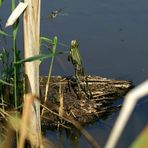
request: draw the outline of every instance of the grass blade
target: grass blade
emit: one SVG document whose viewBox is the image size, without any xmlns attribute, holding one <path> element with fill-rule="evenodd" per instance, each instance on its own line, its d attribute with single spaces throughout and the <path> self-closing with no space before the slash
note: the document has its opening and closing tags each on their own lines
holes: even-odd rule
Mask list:
<svg viewBox="0 0 148 148">
<path fill-rule="evenodd" d="M 2 6 L 3 0 L 0 0 L 0 8 Z"/>
<path fill-rule="evenodd" d="M 54 44 L 53 43 L 53 42 L 50 38 L 44 37 L 40 37 L 41 44 L 43 41 L 48 43 L 50 45 Z M 66 44 L 58 42 L 57 44 L 64 47 L 70 47 L 66 45 Z"/>
<path fill-rule="evenodd" d="M 55 56 L 55 55 L 57 44 L 57 38 L 55 35 L 53 42 L 52 53 L 54 56 L 52 56 L 52 57 L 49 70 L 48 77 L 45 90 L 45 95 L 44 102 L 46 102 L 48 93 L 49 85 L 51 74 L 54 60 Z M 44 109 L 43 109 L 41 114 L 43 115 L 44 111 Z"/>
<path fill-rule="evenodd" d="M 49 58 L 53 56 L 53 54 L 38 54 L 40 55 L 36 55 L 25 59 L 23 59 L 14 63 L 15 64 L 21 64 L 27 62 L 31 62 L 37 60 L 41 60 L 41 61 L 45 59 Z"/>
<path fill-rule="evenodd" d="M 116 145 L 119 138 L 125 127 L 125 126 L 135 107 L 137 102 L 141 99 L 148 94 L 148 89 L 147 91 L 148 85 L 148 80 L 147 80 L 135 88 L 133 89 L 129 92 L 128 93 L 125 97 L 123 105 L 119 115 L 116 122 L 114 126 L 107 142 L 105 146 L 105 148 L 114 148 Z"/>
<path fill-rule="evenodd" d="M 13 86 L 13 84 L 11 84 L 1 79 L 0 78 L 0 83 L 11 86 Z"/>
<path fill-rule="evenodd" d="M 41 44 L 43 41 L 49 43 L 47 44 L 52 44 L 52 40 L 48 38 L 44 37 L 40 37 Z"/>
<path fill-rule="evenodd" d="M 0 35 L 5 36 L 9 36 L 9 35 L 0 29 Z"/>
</svg>

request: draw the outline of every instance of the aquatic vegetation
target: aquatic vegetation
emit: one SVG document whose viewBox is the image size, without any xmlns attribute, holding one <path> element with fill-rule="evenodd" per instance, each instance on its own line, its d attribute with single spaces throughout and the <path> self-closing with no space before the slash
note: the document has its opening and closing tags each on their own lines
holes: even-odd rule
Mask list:
<svg viewBox="0 0 148 148">
<path fill-rule="evenodd" d="M 1 68 L 1 72 L 0 87 L 0 98 L 2 102 L 2 109 L 3 107 L 4 111 L 6 106 L 4 104 L 8 105 L 9 104 L 13 103 L 13 102 L 10 98 L 10 90 L 12 86 L 13 88 L 13 64 L 11 63 L 9 58 L 10 58 L 9 52 L 4 48 L 3 48 L 1 53 L 0 54 Z"/>
<path fill-rule="evenodd" d="M 11 79 L 13 78 L 13 64 L 10 60 L 10 53 L 4 48 L 3 48 L 0 54 L 1 68 L 1 79 L 5 81 L 10 83 L 10 80 L 12 83 Z"/>
<path fill-rule="evenodd" d="M 54 59 L 56 50 L 57 42 L 57 37 L 54 37 L 53 41 L 53 45 L 51 49 L 51 51 L 53 55 L 52 57 L 50 66 L 48 75 L 48 79 L 46 84 L 45 97 L 44 102 L 46 102 L 47 98 L 47 96 L 49 88 L 49 84 L 52 70 Z"/>
<path fill-rule="evenodd" d="M 0 30 L 0 35 L 7 36 L 8 36 L 8 34 L 2 30 Z"/>
</svg>

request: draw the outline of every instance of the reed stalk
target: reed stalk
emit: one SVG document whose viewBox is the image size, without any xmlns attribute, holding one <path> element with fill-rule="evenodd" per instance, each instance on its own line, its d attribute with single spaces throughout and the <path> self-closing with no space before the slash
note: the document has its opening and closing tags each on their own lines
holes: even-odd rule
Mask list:
<svg viewBox="0 0 148 148">
<path fill-rule="evenodd" d="M 13 55 L 14 53 L 13 57 L 13 61 L 14 63 L 17 62 L 17 48 L 16 41 L 18 26 L 18 21 L 16 21 L 16 24 L 15 22 L 12 28 L 12 32 L 13 44 Z M 17 67 L 18 66 L 14 65 L 14 104 L 16 111 L 18 106 L 17 93 Z M 15 0 L 12 0 L 12 12 L 15 8 Z M 18 134 L 16 131 L 16 142 L 18 145 Z M 16 113 L 16 118 L 17 116 L 17 111 Z"/>
<path fill-rule="evenodd" d="M 147 80 L 135 88 L 130 91 L 125 97 L 122 108 L 116 122 L 115 123 L 108 140 L 105 146 L 105 148 L 114 148 L 116 145 L 129 119 L 138 101 L 148 94 L 148 80 Z"/>
<path fill-rule="evenodd" d="M 16 22 L 13 26 L 12 31 L 13 29 L 13 36 L 12 34 L 13 38 L 13 52 L 14 56 L 13 59 L 14 57 L 13 62 L 16 63 L 17 61 L 17 48 L 16 41 L 18 26 L 18 22 Z M 15 104 L 14 102 L 15 108 L 16 110 L 18 105 L 17 102 L 18 102 L 17 97 L 17 67 L 18 66 L 14 65 L 14 96 Z M 12 0 L 12 12 L 15 8 L 15 0 Z"/>
<path fill-rule="evenodd" d="M 39 55 L 40 45 L 40 0 L 24 0 L 24 2 L 28 4 L 26 11 L 25 10 L 23 19 L 24 29 L 24 50 L 25 58 L 28 58 L 37 55 Z M 38 97 L 39 95 L 39 61 L 37 60 L 38 61 L 26 62 L 25 65 L 25 75 L 26 89 L 26 93 L 32 93 L 37 95 Z M 41 145 L 41 139 L 40 135 L 41 135 L 40 115 L 40 104 L 39 102 L 34 100 L 34 101 L 32 104 L 32 108 L 30 114 L 30 129 L 36 133 L 32 139 L 33 142 L 34 140 L 33 146 L 36 147 L 40 147 Z"/>
<path fill-rule="evenodd" d="M 51 61 L 49 70 L 48 77 L 45 90 L 45 95 L 44 102 L 46 102 L 48 94 L 49 86 L 49 84 L 51 76 L 52 69 L 55 56 L 56 49 L 57 43 L 57 37 L 55 36 L 53 41 L 53 45 L 52 50 L 51 50 L 53 55 Z M 41 114 L 42 116 L 44 112 L 44 107 Z"/>
</svg>

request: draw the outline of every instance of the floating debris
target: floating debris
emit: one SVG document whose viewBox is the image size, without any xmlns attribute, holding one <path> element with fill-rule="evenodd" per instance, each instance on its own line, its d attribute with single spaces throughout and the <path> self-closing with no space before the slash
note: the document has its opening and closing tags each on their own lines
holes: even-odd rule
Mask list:
<svg viewBox="0 0 148 148">
<path fill-rule="evenodd" d="M 119 105 L 115 106 L 112 105 L 115 100 L 122 97 L 128 92 L 131 87 L 132 86 L 130 81 L 127 81 L 117 80 L 105 78 L 98 76 L 82 76 L 81 79 L 81 85 L 87 85 L 89 89 L 89 92 L 85 92 L 86 90 L 79 91 L 79 90 L 74 77 L 64 77 L 58 76 L 58 77 L 52 76 L 50 82 L 50 87 L 48 93 L 48 97 L 47 102 L 43 103 L 49 110 L 44 112 L 42 120 L 43 125 L 44 124 L 51 125 L 55 125 L 59 124 L 59 121 L 61 121 L 62 117 L 59 116 L 59 109 L 60 103 L 59 99 L 60 97 L 59 93 L 59 89 L 62 89 L 63 95 L 62 93 L 63 101 L 63 118 L 70 119 L 73 119 L 82 125 L 84 125 L 92 122 L 99 118 L 103 118 L 107 115 L 115 111 L 120 110 L 118 109 L 122 106 Z M 45 91 L 45 86 L 47 79 L 47 77 L 41 77 L 40 80 L 40 87 L 41 97 L 44 97 Z M 65 126 L 67 122 L 64 122 Z M 87 96 L 90 95 L 89 97 Z"/>
</svg>

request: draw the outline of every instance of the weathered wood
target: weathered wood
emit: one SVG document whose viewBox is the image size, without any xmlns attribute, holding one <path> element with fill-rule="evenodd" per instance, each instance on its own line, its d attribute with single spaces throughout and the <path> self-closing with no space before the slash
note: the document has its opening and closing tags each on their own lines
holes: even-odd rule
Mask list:
<svg viewBox="0 0 148 148">
<path fill-rule="evenodd" d="M 59 111 L 59 88 L 61 84 L 62 86 L 63 98 L 64 103 L 63 109 L 64 107 L 63 116 L 67 118 L 73 117 L 76 121 L 77 121 L 82 124 L 86 124 L 91 122 L 98 118 L 99 117 L 104 117 L 104 115 L 113 111 L 115 111 L 120 107 L 118 106 L 111 106 L 111 105 L 115 99 L 123 97 L 129 90 L 131 87 L 131 82 L 104 78 L 99 76 L 87 76 L 81 77 L 81 82 L 82 90 L 80 91 L 79 92 L 78 87 L 75 80 L 75 77 L 63 77 L 60 76 L 56 77 L 51 77 L 50 83 L 50 87 L 48 93 L 48 99 L 46 103 L 45 101 L 45 105 L 52 111 L 58 113 Z M 58 121 L 59 121 L 59 117 L 48 111 L 44 113 L 42 122 L 44 123 L 57 125 Z M 41 94 L 40 96 L 44 98 L 45 85 L 47 80 L 47 77 L 41 77 L 40 80 L 40 90 Z"/>
</svg>

